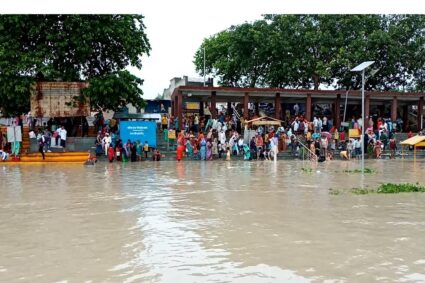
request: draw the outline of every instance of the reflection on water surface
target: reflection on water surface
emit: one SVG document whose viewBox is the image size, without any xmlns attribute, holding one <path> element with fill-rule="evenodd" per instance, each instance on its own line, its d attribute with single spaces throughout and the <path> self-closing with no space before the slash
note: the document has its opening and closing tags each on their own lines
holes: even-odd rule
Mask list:
<svg viewBox="0 0 425 283">
<path fill-rule="evenodd" d="M 359 164 L 339 161 L 318 165 L 310 171 L 302 170 L 309 163 L 280 161 L 276 162 L 173 162 L 125 164 L 98 164 L 92 168 L 77 165 L 13 166 L 0 166 L 0 282 L 315 282 L 372 282 L 412 282 L 425 281 L 425 194 L 375 195 L 329 194 L 329 188 L 342 190 L 360 186 L 362 181 L 359 174 L 342 173 L 346 169 L 356 169 Z M 425 182 L 423 162 L 374 160 L 365 165 L 378 173 L 365 176 L 364 184 L 371 186 L 384 182 Z"/>
</svg>

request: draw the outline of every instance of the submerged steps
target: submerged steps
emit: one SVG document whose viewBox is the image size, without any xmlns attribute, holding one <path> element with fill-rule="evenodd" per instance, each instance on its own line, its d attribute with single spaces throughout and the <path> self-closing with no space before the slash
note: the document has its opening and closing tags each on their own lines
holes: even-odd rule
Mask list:
<svg viewBox="0 0 425 283">
<path fill-rule="evenodd" d="M 61 163 L 79 163 L 81 164 L 88 160 L 88 152 L 46 152 L 45 155 L 45 160 L 42 159 L 41 153 L 31 153 L 24 155 L 22 155 L 19 161 L 11 159 L 6 162 L 11 163 L 52 163 L 56 162 Z"/>
</svg>

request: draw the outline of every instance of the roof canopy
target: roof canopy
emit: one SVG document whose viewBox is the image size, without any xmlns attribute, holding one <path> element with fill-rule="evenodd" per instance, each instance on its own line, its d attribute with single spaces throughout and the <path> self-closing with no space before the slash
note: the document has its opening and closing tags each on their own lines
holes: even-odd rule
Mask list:
<svg viewBox="0 0 425 283">
<path fill-rule="evenodd" d="M 263 125 L 276 125 L 280 126 L 283 121 L 281 121 L 281 120 L 266 116 L 262 116 L 251 120 L 246 121 L 246 123 L 252 123 L 252 125 L 258 125 L 256 126 Z"/>
<path fill-rule="evenodd" d="M 173 100 L 179 93 L 183 96 L 185 102 L 204 102 L 211 101 L 211 97 L 214 92 L 216 103 L 227 102 L 242 102 L 245 94 L 249 94 L 249 102 L 263 102 L 274 103 L 277 92 L 283 98 L 285 103 L 298 103 L 309 95 L 313 98 L 326 101 L 322 103 L 333 103 L 334 99 L 339 95 L 343 98 L 348 93 L 348 101 L 361 100 L 362 95 L 360 90 L 322 90 L 300 89 L 266 88 L 252 88 L 226 87 L 196 86 L 188 85 L 175 88 L 171 97 Z M 383 91 L 367 91 L 368 96 L 375 101 L 391 101 L 395 96 L 399 102 L 417 101 L 421 97 L 425 96 L 425 92 L 405 92 Z"/>
<path fill-rule="evenodd" d="M 400 144 L 402 145 L 406 145 L 413 146 L 418 144 L 424 141 L 425 141 L 425 136 L 421 136 L 417 135 L 417 136 L 412 137 L 401 142 Z"/>
</svg>

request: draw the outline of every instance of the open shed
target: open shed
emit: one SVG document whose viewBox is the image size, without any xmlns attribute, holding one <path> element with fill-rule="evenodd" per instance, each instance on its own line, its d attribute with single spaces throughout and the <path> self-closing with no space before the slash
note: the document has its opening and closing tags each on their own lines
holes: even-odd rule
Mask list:
<svg viewBox="0 0 425 283">
<path fill-rule="evenodd" d="M 402 147 L 402 152 L 403 150 L 403 146 L 413 146 L 414 148 L 414 160 L 416 160 L 416 148 L 419 147 L 425 147 L 425 136 L 417 135 L 416 136 L 409 138 L 405 140 L 400 143 Z"/>
<path fill-rule="evenodd" d="M 262 116 L 262 117 L 255 118 L 251 120 L 245 121 L 248 125 L 253 125 L 258 126 L 262 125 L 269 126 L 281 126 L 282 121 L 278 119 L 266 116 Z"/>
</svg>

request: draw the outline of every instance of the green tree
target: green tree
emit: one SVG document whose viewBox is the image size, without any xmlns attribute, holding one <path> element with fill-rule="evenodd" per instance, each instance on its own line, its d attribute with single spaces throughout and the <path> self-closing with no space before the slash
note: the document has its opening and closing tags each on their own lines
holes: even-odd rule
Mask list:
<svg viewBox="0 0 425 283">
<path fill-rule="evenodd" d="M 95 109 L 115 109 L 121 105 L 124 99 L 140 107 L 143 102 L 140 86 L 143 81 L 125 71 L 126 67 L 133 66 L 139 69 L 142 67 L 141 57 L 145 54 L 149 55 L 150 45 L 144 30 L 143 16 L 139 15 L 0 15 L 0 99 L 1 103 L 0 108 L 4 114 L 17 114 L 28 110 L 31 86 L 38 80 L 89 81 L 89 88 L 83 92 L 88 95 Z M 116 83 L 119 78 L 120 84 Z"/>
<path fill-rule="evenodd" d="M 220 78 L 221 83 L 226 86 L 247 87 L 253 87 L 257 85 L 263 85 L 264 81 L 264 74 L 270 61 L 268 53 L 267 41 L 269 27 L 265 21 L 258 21 L 253 24 L 246 23 L 238 26 L 234 26 L 227 30 L 219 33 L 205 40 L 196 53 L 194 61 L 197 71 L 203 74 L 204 54 L 204 47 L 206 51 L 206 72 Z"/>
<path fill-rule="evenodd" d="M 351 68 L 364 61 L 369 60 L 376 61 L 372 68 L 380 70 L 374 76 L 367 78 L 366 89 L 382 90 L 425 89 L 425 41 L 425 17 L 421 15 L 266 15 L 263 20 L 231 27 L 205 40 L 196 53 L 194 62 L 197 70 L 202 73 L 203 61 L 202 47 L 206 49 L 206 72 L 218 77 L 224 85 L 268 87 L 312 88 L 317 89 L 322 85 L 346 89 L 360 87 L 361 79 L 359 75 L 351 72 Z"/>
</svg>

